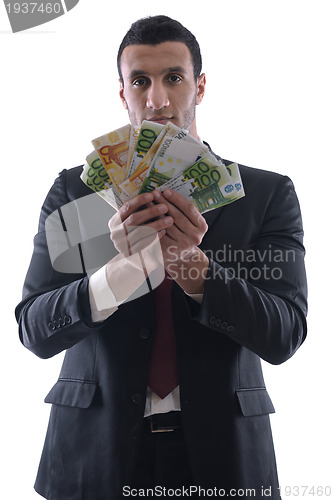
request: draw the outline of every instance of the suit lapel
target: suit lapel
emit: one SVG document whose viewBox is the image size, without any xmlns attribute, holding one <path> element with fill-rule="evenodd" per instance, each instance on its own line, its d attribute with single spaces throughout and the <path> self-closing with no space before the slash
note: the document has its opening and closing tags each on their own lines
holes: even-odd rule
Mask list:
<svg viewBox="0 0 333 500">
<path fill-rule="evenodd" d="M 207 223 L 210 230 L 220 212 L 223 208 L 224 207 L 220 207 L 220 208 L 215 209 L 202 214 L 205 219 Z"/>
</svg>

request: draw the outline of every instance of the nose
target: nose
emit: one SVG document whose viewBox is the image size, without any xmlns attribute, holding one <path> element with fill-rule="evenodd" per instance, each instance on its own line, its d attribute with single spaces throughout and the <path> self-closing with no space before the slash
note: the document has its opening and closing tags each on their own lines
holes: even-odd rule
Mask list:
<svg viewBox="0 0 333 500">
<path fill-rule="evenodd" d="M 162 83 L 158 82 L 152 82 L 148 89 L 147 100 L 147 107 L 153 109 L 158 110 L 162 109 L 170 104 L 166 89 L 165 88 Z"/>
</svg>

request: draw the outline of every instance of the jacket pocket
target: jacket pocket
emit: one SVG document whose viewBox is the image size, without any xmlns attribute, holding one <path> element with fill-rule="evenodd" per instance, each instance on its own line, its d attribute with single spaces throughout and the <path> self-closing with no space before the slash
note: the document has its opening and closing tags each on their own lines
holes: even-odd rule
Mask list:
<svg viewBox="0 0 333 500">
<path fill-rule="evenodd" d="M 59 379 L 57 383 L 52 388 L 44 400 L 44 402 L 60 405 L 85 409 L 91 405 L 97 388 L 97 383 L 95 382 L 74 380 L 70 379 Z"/>
<path fill-rule="evenodd" d="M 240 389 L 236 390 L 236 394 L 239 402 L 242 414 L 247 417 L 250 416 L 261 415 L 275 413 L 275 410 L 273 404 L 267 391 L 265 388 L 257 388 L 253 389 Z"/>
</svg>

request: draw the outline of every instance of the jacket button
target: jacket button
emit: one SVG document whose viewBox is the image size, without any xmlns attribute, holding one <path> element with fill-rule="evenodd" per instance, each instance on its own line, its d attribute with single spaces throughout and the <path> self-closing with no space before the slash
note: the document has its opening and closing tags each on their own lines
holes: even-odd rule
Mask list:
<svg viewBox="0 0 333 500">
<path fill-rule="evenodd" d="M 131 398 L 133 403 L 136 404 L 140 404 L 142 400 L 142 396 L 139 394 L 133 394 Z"/>
<path fill-rule="evenodd" d="M 215 325 L 218 327 L 220 327 L 221 323 L 221 319 L 219 318 L 217 318 L 215 322 Z"/>
<path fill-rule="evenodd" d="M 150 337 L 150 333 L 149 329 L 145 328 L 141 328 L 140 331 L 140 338 L 145 340 L 149 338 Z"/>
<path fill-rule="evenodd" d="M 51 330 L 55 330 L 56 329 L 55 325 L 51 322 L 50 323 L 49 321 L 48 326 Z"/>
<path fill-rule="evenodd" d="M 65 315 L 64 318 L 65 324 L 70 324 L 72 320 L 71 316 L 67 315 Z"/>
<path fill-rule="evenodd" d="M 228 333 L 234 333 L 235 331 L 235 327 L 233 325 L 229 325 L 226 330 Z"/>
<path fill-rule="evenodd" d="M 211 316 L 209 320 L 210 322 L 210 324 L 214 325 L 215 323 L 215 317 L 213 316 Z"/>
<path fill-rule="evenodd" d="M 221 329 L 223 330 L 227 329 L 228 325 L 228 323 L 226 322 L 222 322 L 221 325 Z"/>
<path fill-rule="evenodd" d="M 61 327 L 60 323 L 56 320 L 54 322 L 55 329 L 56 327 L 57 329 Z"/>
<path fill-rule="evenodd" d="M 59 318 L 58 320 L 59 324 L 61 327 L 64 326 L 65 326 L 65 319 L 63 318 Z"/>
</svg>

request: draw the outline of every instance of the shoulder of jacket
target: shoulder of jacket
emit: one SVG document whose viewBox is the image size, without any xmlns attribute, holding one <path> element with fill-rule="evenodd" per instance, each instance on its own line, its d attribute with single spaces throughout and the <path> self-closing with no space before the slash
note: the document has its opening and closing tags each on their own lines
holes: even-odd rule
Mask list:
<svg viewBox="0 0 333 500">
<path fill-rule="evenodd" d="M 80 177 L 82 170 L 83 165 L 80 165 L 69 169 L 65 168 L 63 170 L 59 172 L 58 177 L 61 181 L 62 183 L 66 184 L 70 182 L 76 182 L 81 179 L 80 178 Z"/>
<path fill-rule="evenodd" d="M 73 200 L 92 193 L 91 189 L 86 186 L 80 178 L 82 171 L 82 165 L 68 169 L 64 169 L 60 172 L 58 176 L 58 180 L 62 183 L 63 188 L 65 191 L 69 201 Z"/>
<path fill-rule="evenodd" d="M 240 173 L 243 183 L 245 191 L 252 192 L 256 192 L 260 191 L 263 195 L 265 193 L 269 196 L 274 192 L 281 186 L 288 184 L 293 187 L 293 184 L 291 180 L 288 176 L 275 172 L 267 170 L 246 166 L 238 163 Z M 226 166 L 234 162 L 227 160 L 223 160 Z"/>
<path fill-rule="evenodd" d="M 258 180 L 258 179 L 269 182 L 273 183 L 279 183 L 285 176 L 282 174 L 272 171 L 247 166 L 240 164 L 238 164 L 240 171 L 241 175 L 249 179 L 254 179 Z"/>
<path fill-rule="evenodd" d="M 289 181 L 291 180 L 289 178 L 281 174 L 271 171 L 247 166 L 224 158 L 215 153 L 210 147 L 209 144 L 204 142 L 208 147 L 210 151 L 217 159 L 222 161 L 227 166 L 233 163 L 237 163 L 239 168 L 240 173 L 244 184 L 245 185 L 249 183 L 267 183 L 268 185 L 275 186 L 279 184 L 283 178 Z"/>
</svg>

